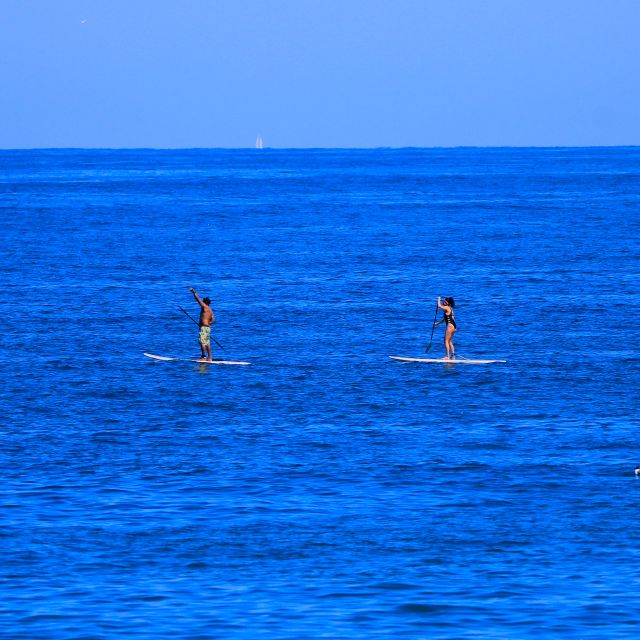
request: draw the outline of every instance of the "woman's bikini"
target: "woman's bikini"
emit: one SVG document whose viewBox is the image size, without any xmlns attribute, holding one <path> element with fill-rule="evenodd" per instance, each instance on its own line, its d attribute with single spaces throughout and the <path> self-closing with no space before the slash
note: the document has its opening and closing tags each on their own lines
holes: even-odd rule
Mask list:
<svg viewBox="0 0 640 640">
<path fill-rule="evenodd" d="M 444 320 L 447 325 L 452 325 L 454 329 L 457 329 L 457 325 L 456 325 L 453 313 L 453 310 L 448 313 L 444 312 Z"/>
</svg>

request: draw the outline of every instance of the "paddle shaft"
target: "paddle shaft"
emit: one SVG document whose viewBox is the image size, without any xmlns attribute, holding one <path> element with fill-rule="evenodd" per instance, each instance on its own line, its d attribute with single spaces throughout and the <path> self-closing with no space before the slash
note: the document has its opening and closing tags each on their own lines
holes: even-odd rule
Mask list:
<svg viewBox="0 0 640 640">
<path fill-rule="evenodd" d="M 429 343 L 427 347 L 426 348 L 426 352 L 429 353 L 431 348 L 433 336 L 435 328 L 438 311 L 438 303 L 436 303 L 435 313 L 433 323 L 432 330 Z"/>
<path fill-rule="evenodd" d="M 177 305 L 180 310 L 189 318 L 200 328 L 200 324 L 184 309 L 179 305 Z M 214 338 L 212 337 L 213 341 L 223 350 L 224 350 L 223 346 Z"/>
</svg>

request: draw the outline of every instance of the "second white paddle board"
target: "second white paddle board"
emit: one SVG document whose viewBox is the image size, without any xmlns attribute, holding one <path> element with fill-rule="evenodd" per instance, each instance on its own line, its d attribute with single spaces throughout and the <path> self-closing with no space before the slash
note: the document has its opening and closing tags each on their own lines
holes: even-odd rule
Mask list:
<svg viewBox="0 0 640 640">
<path fill-rule="evenodd" d="M 399 361 L 406 362 L 436 363 L 445 364 L 481 364 L 504 363 L 507 361 L 505 360 L 479 359 L 466 359 L 462 358 L 458 359 L 446 359 L 405 357 L 389 356 L 389 358 Z"/>
</svg>

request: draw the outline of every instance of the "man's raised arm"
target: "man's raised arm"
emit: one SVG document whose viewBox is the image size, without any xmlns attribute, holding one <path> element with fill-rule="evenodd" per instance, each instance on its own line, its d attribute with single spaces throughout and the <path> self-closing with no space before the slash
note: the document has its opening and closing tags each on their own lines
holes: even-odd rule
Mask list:
<svg viewBox="0 0 640 640">
<path fill-rule="evenodd" d="M 189 289 L 200 306 L 204 309 L 205 305 L 201 298 L 199 297 L 194 288 L 191 288 Z"/>
</svg>

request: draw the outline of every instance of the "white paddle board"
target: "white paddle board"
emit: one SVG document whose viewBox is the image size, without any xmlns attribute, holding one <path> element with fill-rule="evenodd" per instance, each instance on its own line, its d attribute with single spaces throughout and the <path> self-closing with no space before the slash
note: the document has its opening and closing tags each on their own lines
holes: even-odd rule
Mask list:
<svg viewBox="0 0 640 640">
<path fill-rule="evenodd" d="M 389 358 L 399 361 L 406 362 L 438 363 L 443 364 L 480 364 L 503 363 L 507 360 L 477 359 L 462 359 L 464 358 L 449 360 L 451 359 L 420 358 L 389 356 Z"/>
<path fill-rule="evenodd" d="M 145 352 L 143 355 L 154 360 L 163 361 L 179 361 L 196 363 L 201 364 L 208 364 L 231 365 L 250 365 L 250 362 L 236 361 L 223 360 L 215 359 L 211 361 L 202 360 L 185 358 L 168 357 L 160 356 L 148 353 Z"/>
</svg>

